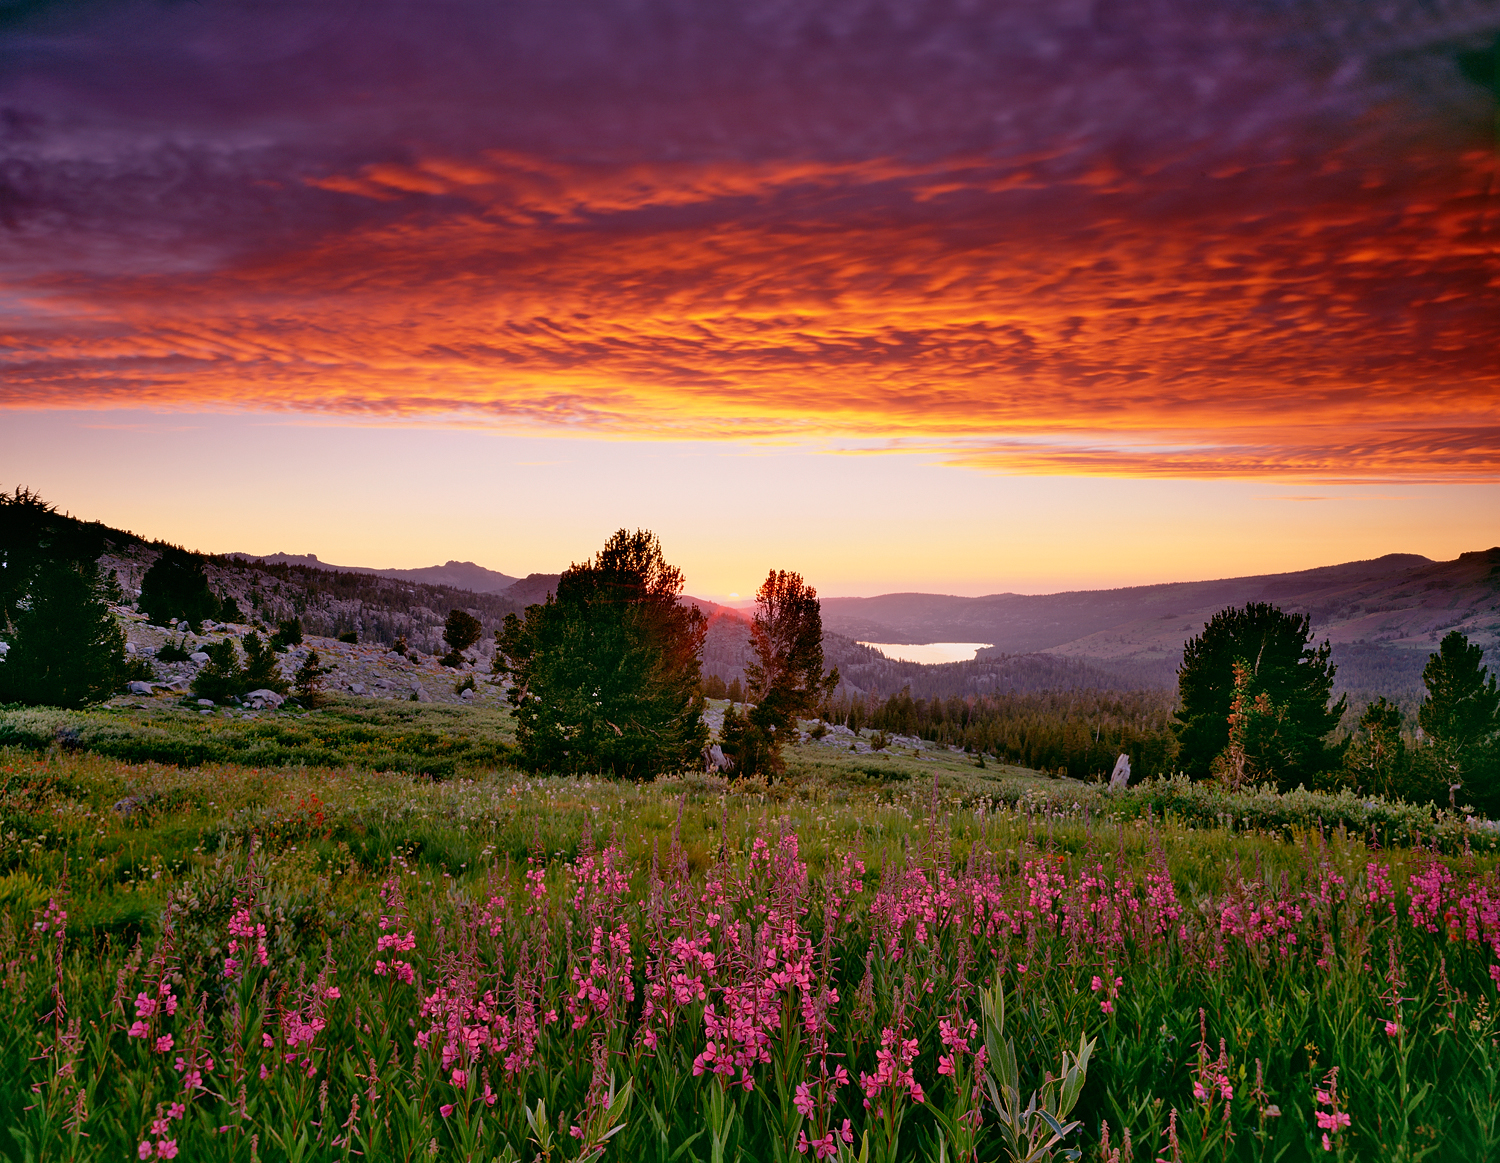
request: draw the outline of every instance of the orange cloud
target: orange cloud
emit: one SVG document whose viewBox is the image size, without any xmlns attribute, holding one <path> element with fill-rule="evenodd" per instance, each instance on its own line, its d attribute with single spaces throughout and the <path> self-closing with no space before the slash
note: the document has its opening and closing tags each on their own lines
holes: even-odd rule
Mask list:
<svg viewBox="0 0 1500 1163">
<path fill-rule="evenodd" d="M 306 180 L 322 196 L 372 208 L 300 245 L 244 254 L 211 268 L 74 280 L 55 274 L 27 282 L 28 312 L 7 328 L 0 403 L 11 407 L 140 405 L 279 409 L 372 416 L 428 416 L 623 436 L 887 441 L 934 450 L 954 463 L 1005 471 L 1219 477 L 1494 479 L 1500 475 L 1500 417 L 1492 355 L 1499 310 L 1487 188 L 1495 161 L 1483 152 L 1397 171 L 1355 154 L 1326 157 L 1323 173 L 1296 175 L 1296 198 L 1267 198 L 1290 179 L 1250 167 L 1201 173 L 1190 191 L 1105 159 L 1049 152 L 1001 167 L 977 159 L 575 164 L 495 150 L 368 165 Z"/>
</svg>

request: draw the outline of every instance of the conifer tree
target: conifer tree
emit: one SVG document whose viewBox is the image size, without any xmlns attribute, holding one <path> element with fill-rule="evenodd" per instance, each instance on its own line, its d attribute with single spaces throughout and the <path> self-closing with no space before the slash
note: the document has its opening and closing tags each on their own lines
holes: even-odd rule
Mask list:
<svg viewBox="0 0 1500 1163">
<path fill-rule="evenodd" d="M 108 607 L 105 582 L 97 566 L 90 562 L 47 561 L 36 569 L 24 594 L 17 600 L 9 651 L 0 667 L 0 701 L 75 708 L 107 699 L 118 688 L 128 670 L 124 634 Z"/>
<path fill-rule="evenodd" d="M 1428 693 L 1418 712 L 1418 722 L 1429 741 L 1430 754 L 1445 782 L 1461 785 L 1468 798 L 1489 810 L 1500 806 L 1495 734 L 1500 728 L 1500 689 L 1482 662 L 1485 652 L 1460 632 L 1452 631 L 1443 638 L 1437 653 L 1430 656 L 1422 677 Z"/>
<path fill-rule="evenodd" d="M 572 565 L 545 602 L 528 607 L 522 617 L 508 615 L 496 638 L 495 671 L 512 679 L 508 697 L 516 711 L 518 745 L 524 761 L 531 767 L 558 772 L 604 772 L 634 778 L 698 766 L 708 733 L 701 719 L 700 656 L 707 623 L 699 610 L 681 604 L 682 572 L 666 563 L 654 534 L 621 530 L 614 534 L 592 561 Z"/>
<path fill-rule="evenodd" d="M 1240 742 L 1248 768 L 1288 789 L 1340 764 L 1341 751 L 1324 742 L 1343 714 L 1344 698 L 1329 706 L 1335 668 L 1330 662 L 1331 644 L 1311 645 L 1310 617 L 1287 613 L 1268 603 L 1250 603 L 1241 609 L 1225 609 L 1211 617 L 1202 634 L 1188 640 L 1179 672 L 1179 708 L 1172 726 L 1179 742 L 1179 768 L 1196 779 L 1210 775 L 1215 761 L 1231 743 L 1230 717 L 1237 694 L 1235 663 L 1246 670 L 1238 691 L 1248 715 Z"/>
<path fill-rule="evenodd" d="M 208 660 L 194 678 L 191 687 L 192 693 L 201 698 L 222 701 L 241 694 L 246 688 L 244 670 L 239 661 L 237 649 L 233 640 L 227 637 L 206 647 Z"/>
<path fill-rule="evenodd" d="M 448 667 L 456 667 L 462 664 L 464 660 L 462 652 L 477 643 L 482 633 L 482 625 L 478 619 L 462 609 L 452 609 L 446 620 L 443 637 L 451 649 L 441 660 L 441 664 Z"/>
<path fill-rule="evenodd" d="M 246 658 L 244 677 L 244 692 L 266 689 L 282 695 L 288 693 L 289 685 L 282 675 L 274 649 L 254 632 L 249 632 L 243 642 Z"/>
<path fill-rule="evenodd" d="M 817 708 L 838 683 L 838 671 L 823 674 L 821 607 L 815 590 L 794 572 L 772 570 L 757 592 L 757 610 L 752 623 L 751 642 L 755 660 L 746 667 L 747 701 L 753 704 L 742 721 L 727 719 L 720 738 L 724 752 L 734 760 L 737 775 L 778 774 L 783 770 L 781 747 L 797 730 L 799 719 L 815 716 Z"/>
<path fill-rule="evenodd" d="M 143 579 L 138 605 L 154 625 L 165 625 L 177 619 L 187 620 L 196 633 L 203 620 L 216 618 L 222 608 L 210 589 L 202 558 L 174 546 L 164 546 L 157 559 L 147 571 Z"/>
<path fill-rule="evenodd" d="M 306 658 L 295 673 L 294 680 L 296 697 L 303 707 L 311 710 L 321 706 L 327 700 L 323 690 L 323 682 L 330 669 L 322 666 L 320 658 L 316 650 L 309 650 Z"/>
</svg>

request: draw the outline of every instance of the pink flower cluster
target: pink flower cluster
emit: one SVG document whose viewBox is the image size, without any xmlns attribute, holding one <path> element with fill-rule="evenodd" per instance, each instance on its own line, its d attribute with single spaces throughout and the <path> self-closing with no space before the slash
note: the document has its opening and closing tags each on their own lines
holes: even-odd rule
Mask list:
<svg viewBox="0 0 1500 1163">
<path fill-rule="evenodd" d="M 234 902 L 234 911 L 229 924 L 228 956 L 224 960 L 224 977 L 234 979 L 240 975 L 247 960 L 251 964 L 262 967 L 269 965 L 266 925 L 254 922 L 251 905 L 241 903 L 237 897 Z"/>
</svg>

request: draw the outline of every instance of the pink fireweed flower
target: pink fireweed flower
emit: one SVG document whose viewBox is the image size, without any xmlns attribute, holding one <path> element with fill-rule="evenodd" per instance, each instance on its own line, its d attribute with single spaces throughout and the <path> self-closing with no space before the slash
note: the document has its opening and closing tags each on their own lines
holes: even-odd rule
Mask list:
<svg viewBox="0 0 1500 1163">
<path fill-rule="evenodd" d="M 1393 1037 L 1398 1035 L 1400 1031 L 1400 1027 L 1395 1021 L 1387 1020 L 1385 1023 L 1385 1033 L 1389 1036 Z"/>
<path fill-rule="evenodd" d="M 151 1158 L 153 1153 L 153 1149 L 152 1144 L 148 1141 L 142 1141 L 138 1147 L 137 1154 L 139 1159 L 144 1160 Z"/>
<path fill-rule="evenodd" d="M 446 1119 L 452 1115 L 455 1108 L 453 1104 L 444 1104 L 439 1107 L 439 1112 L 442 1117 Z"/>
<path fill-rule="evenodd" d="M 127 1032 L 127 1036 L 132 1038 L 139 1037 L 143 1038 L 147 1036 L 149 1032 L 149 1026 L 145 1021 L 139 1021 L 134 1022 Z"/>
<path fill-rule="evenodd" d="M 1330 1107 L 1327 1111 L 1315 1110 L 1316 1124 L 1323 1131 L 1322 1140 L 1325 1151 L 1333 1151 L 1333 1137 L 1351 1125 L 1351 1115 L 1340 1108 L 1338 1089 L 1338 1067 L 1333 1067 L 1320 1085 L 1314 1089 L 1315 1106 Z"/>
<path fill-rule="evenodd" d="M 168 1117 L 172 1119 L 179 1120 L 184 1118 L 186 1108 L 184 1104 L 175 1102 L 170 1105 L 168 1112 Z"/>
<path fill-rule="evenodd" d="M 173 1050 L 174 1040 L 173 1035 L 167 1034 L 155 1039 L 154 1048 L 157 1052 L 165 1053 Z"/>
<path fill-rule="evenodd" d="M 159 1140 L 156 1145 L 156 1154 L 158 1158 L 172 1159 L 176 1157 L 178 1153 L 178 1148 L 175 1140 Z"/>
</svg>

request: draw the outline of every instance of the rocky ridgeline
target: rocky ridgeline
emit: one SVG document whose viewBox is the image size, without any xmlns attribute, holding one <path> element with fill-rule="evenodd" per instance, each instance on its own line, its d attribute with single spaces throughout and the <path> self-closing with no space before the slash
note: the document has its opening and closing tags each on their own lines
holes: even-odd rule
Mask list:
<svg viewBox="0 0 1500 1163">
<path fill-rule="evenodd" d="M 324 691 L 366 698 L 445 703 L 469 703 L 494 699 L 501 693 L 484 666 L 468 664 L 456 670 L 441 666 L 433 655 L 403 656 L 376 644 L 352 644 L 321 636 L 307 635 L 302 645 L 288 649 L 279 660 L 280 671 L 289 684 L 311 649 L 317 651 L 322 666 L 330 670 L 324 680 Z M 126 632 L 128 654 L 148 660 L 155 673 L 155 681 L 131 683 L 131 696 L 183 697 L 208 659 L 206 647 L 228 638 L 240 644 L 253 627 L 245 624 L 205 623 L 199 633 L 150 625 L 143 616 L 128 608 L 114 609 Z M 252 711 L 276 706 L 281 701 L 268 691 L 259 698 L 247 696 L 241 703 Z M 163 661 L 157 656 L 169 641 L 191 652 L 187 661 Z M 476 689 L 455 694 L 455 686 L 472 675 Z"/>
</svg>

